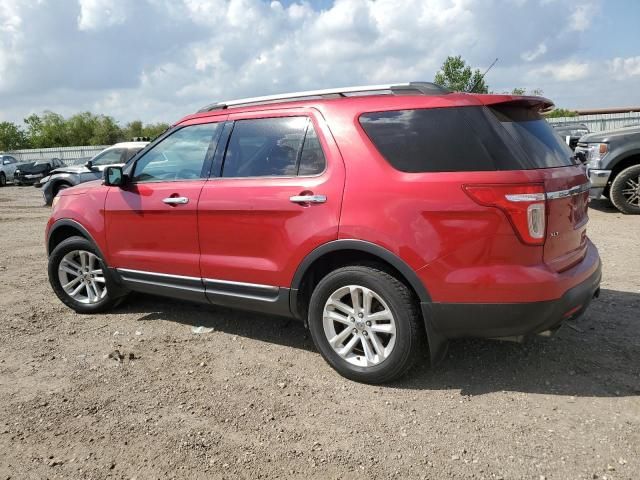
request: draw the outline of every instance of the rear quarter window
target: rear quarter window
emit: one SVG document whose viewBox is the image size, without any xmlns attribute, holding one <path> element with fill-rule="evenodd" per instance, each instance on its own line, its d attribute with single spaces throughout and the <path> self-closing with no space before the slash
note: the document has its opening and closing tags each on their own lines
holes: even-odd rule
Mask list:
<svg viewBox="0 0 640 480">
<path fill-rule="evenodd" d="M 571 154 L 549 138 L 559 139 L 548 124 L 537 115 L 521 117 L 508 116 L 503 112 L 482 107 L 450 107 L 448 108 L 420 109 L 365 113 L 360 116 L 359 121 L 366 134 L 384 158 L 396 169 L 407 173 L 434 172 L 512 170 L 543 168 L 554 166 L 572 165 Z"/>
</svg>

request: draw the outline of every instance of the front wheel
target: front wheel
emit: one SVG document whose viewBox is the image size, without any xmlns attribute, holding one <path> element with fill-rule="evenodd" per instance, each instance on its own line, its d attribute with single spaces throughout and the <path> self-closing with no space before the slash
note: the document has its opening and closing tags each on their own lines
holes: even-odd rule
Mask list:
<svg viewBox="0 0 640 480">
<path fill-rule="evenodd" d="M 374 384 L 389 382 L 402 376 L 411 368 L 425 344 L 423 324 L 414 296 L 407 286 L 394 277 L 379 269 L 367 266 L 347 266 L 331 272 L 319 282 L 312 295 L 309 307 L 309 327 L 314 343 L 327 362 L 340 374 L 355 381 Z"/>
<path fill-rule="evenodd" d="M 117 289 L 110 277 L 109 273 L 97 250 L 90 241 L 82 237 L 72 237 L 62 241 L 49 256 L 48 273 L 50 283 L 58 298 L 66 305 L 79 313 L 97 313 L 113 307 L 121 300 L 114 295 Z"/>
<path fill-rule="evenodd" d="M 6 181 L 7 183 L 6 177 L 4 173 L 5 172 L 0 172 L 0 187 L 2 187 L 6 186 Z"/>
<path fill-rule="evenodd" d="M 610 200 L 619 211 L 626 214 L 640 214 L 640 165 L 634 165 L 620 172 L 614 179 L 611 185 L 610 192 Z"/>
</svg>

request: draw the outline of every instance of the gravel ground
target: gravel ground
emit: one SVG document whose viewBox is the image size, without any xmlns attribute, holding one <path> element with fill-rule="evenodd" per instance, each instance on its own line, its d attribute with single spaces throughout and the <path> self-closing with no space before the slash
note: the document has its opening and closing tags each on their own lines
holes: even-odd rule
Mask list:
<svg viewBox="0 0 640 480">
<path fill-rule="evenodd" d="M 602 201 L 594 202 L 589 230 L 605 261 L 602 294 L 583 318 L 551 339 L 534 339 L 523 345 L 491 341 L 465 340 L 452 342 L 447 358 L 434 369 L 420 364 L 401 382 L 376 388 L 343 380 L 324 363 L 301 324 L 280 318 L 136 295 L 111 314 L 80 316 L 61 305 L 47 283 L 43 232 L 48 213 L 35 188 L 8 186 L 0 191 L 0 478 L 344 478 L 593 479 L 640 479 L 640 217 L 622 216 Z M 213 327 L 210 333 L 192 334 L 192 326 Z"/>
</svg>

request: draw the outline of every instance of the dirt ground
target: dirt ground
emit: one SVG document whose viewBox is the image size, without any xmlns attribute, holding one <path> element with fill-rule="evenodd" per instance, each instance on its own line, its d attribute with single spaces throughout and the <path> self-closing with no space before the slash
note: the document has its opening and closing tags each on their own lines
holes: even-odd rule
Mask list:
<svg viewBox="0 0 640 480">
<path fill-rule="evenodd" d="M 601 200 L 592 204 L 589 232 L 605 261 L 602 294 L 583 318 L 551 339 L 535 339 L 524 345 L 491 341 L 465 340 L 452 342 L 446 359 L 432 370 L 424 363 L 396 384 L 375 387 L 350 382 L 335 374 L 320 357 L 302 325 L 285 319 L 134 294 L 111 314 L 81 316 L 62 306 L 47 283 L 43 231 L 50 210 L 41 206 L 40 192 L 36 188 L 9 186 L 0 190 L 0 478 L 190 478 L 334 478 L 377 479 L 397 478 L 552 479 L 640 479 L 640 217 L 622 216 Z M 192 334 L 193 326 L 213 327 L 210 333 Z M 116 348 L 125 358 L 121 361 L 108 357 Z"/>
</svg>

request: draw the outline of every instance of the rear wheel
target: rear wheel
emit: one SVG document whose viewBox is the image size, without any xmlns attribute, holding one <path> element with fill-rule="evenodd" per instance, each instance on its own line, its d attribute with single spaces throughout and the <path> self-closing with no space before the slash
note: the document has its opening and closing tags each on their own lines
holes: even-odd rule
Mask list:
<svg viewBox="0 0 640 480">
<path fill-rule="evenodd" d="M 640 165 L 634 165 L 620 172 L 614 179 L 611 185 L 610 192 L 610 199 L 617 209 L 626 214 L 640 214 Z"/>
<path fill-rule="evenodd" d="M 376 384 L 392 381 L 402 376 L 411 368 L 424 344 L 424 332 L 416 302 L 409 288 L 393 276 L 376 268 L 365 266 L 349 266 L 335 270 L 322 279 L 313 292 L 309 307 L 309 327 L 314 343 L 327 362 L 340 374 L 355 381 Z"/>
<path fill-rule="evenodd" d="M 63 241 L 54 249 L 49 258 L 48 273 L 50 283 L 58 298 L 66 305 L 79 313 L 95 313 L 104 311 L 117 305 L 120 299 L 113 295 L 117 289 L 113 283 L 108 271 L 97 250 L 90 241 L 82 237 L 72 237 Z"/>
<path fill-rule="evenodd" d="M 0 187 L 2 187 L 6 186 L 6 177 L 4 173 L 5 172 L 0 172 Z"/>
</svg>

